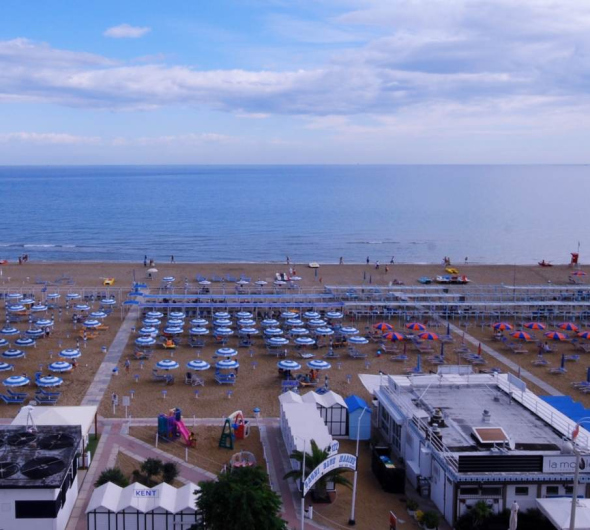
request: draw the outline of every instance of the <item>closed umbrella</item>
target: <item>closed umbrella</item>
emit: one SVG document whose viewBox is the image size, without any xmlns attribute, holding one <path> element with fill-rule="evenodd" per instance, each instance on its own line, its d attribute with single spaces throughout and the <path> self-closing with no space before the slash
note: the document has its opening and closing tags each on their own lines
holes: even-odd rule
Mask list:
<svg viewBox="0 0 590 530">
<path fill-rule="evenodd" d="M 36 384 L 40 387 L 54 387 L 59 386 L 63 383 L 63 379 L 59 377 L 55 376 L 44 376 L 36 379 Z"/>
<path fill-rule="evenodd" d="M 81 353 L 79 349 L 75 348 L 70 348 L 72 349 L 64 349 L 60 351 L 59 356 L 65 358 L 72 359 L 81 357 Z"/>
<path fill-rule="evenodd" d="M 173 360 L 168 359 L 164 359 L 157 362 L 156 365 L 157 368 L 165 370 L 171 370 L 179 368 L 179 363 Z"/>
<path fill-rule="evenodd" d="M 225 347 L 217 349 L 216 354 L 220 356 L 227 357 L 233 357 L 237 355 L 238 354 L 237 350 L 234 349 L 229 347 Z"/>
<path fill-rule="evenodd" d="M 10 377 L 9 377 L 3 381 L 4 386 L 11 387 L 18 387 L 27 385 L 30 383 L 30 379 L 28 377 L 22 376 L 12 376 Z"/>
<path fill-rule="evenodd" d="M 199 360 L 192 360 L 187 363 L 187 368 L 197 371 L 202 371 L 206 370 L 210 368 L 210 364 L 202 360 L 198 359 Z"/>
<path fill-rule="evenodd" d="M 10 359 L 23 358 L 25 355 L 24 351 L 17 349 L 12 349 L 12 348 L 7 350 L 2 353 L 2 357 Z"/>
<path fill-rule="evenodd" d="M 53 372 L 58 372 L 58 373 L 71 371 L 73 368 L 72 364 L 68 362 L 62 361 L 58 361 L 51 363 L 48 365 L 48 369 Z"/>
</svg>

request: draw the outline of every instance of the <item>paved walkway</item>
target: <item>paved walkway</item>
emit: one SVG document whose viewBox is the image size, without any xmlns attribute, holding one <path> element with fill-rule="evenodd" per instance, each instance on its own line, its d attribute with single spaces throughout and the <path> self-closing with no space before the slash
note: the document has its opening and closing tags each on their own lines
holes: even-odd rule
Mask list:
<svg viewBox="0 0 590 530">
<path fill-rule="evenodd" d="M 464 336 L 464 340 L 476 347 L 477 347 L 481 344 L 482 351 L 504 364 L 516 373 L 520 373 L 520 377 L 529 381 L 537 386 L 550 395 L 557 396 L 563 395 L 560 391 L 533 374 L 512 361 L 489 346 L 485 344 L 481 343 L 481 341 L 470 335 L 463 330 L 452 324 L 449 325 L 450 330 L 460 336 Z"/>
</svg>

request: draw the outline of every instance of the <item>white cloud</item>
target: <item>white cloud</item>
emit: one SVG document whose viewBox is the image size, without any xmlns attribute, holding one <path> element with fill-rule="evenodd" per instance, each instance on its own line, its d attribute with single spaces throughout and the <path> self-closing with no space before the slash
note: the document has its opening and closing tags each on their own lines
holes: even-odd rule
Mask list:
<svg viewBox="0 0 590 530">
<path fill-rule="evenodd" d="M 42 145 L 93 145 L 101 143 L 101 138 L 93 136 L 79 136 L 62 133 L 46 133 L 24 132 L 14 132 L 12 133 L 0 133 L 0 143 L 7 143 L 11 142 L 28 143 Z"/>
<path fill-rule="evenodd" d="M 230 136 L 214 133 L 189 133 L 180 135 L 168 135 L 149 137 L 128 138 L 122 137 L 115 138 L 111 143 L 115 146 L 183 146 L 200 145 L 210 143 L 227 143 L 236 139 Z"/>
<path fill-rule="evenodd" d="M 144 27 L 132 26 L 125 23 L 120 25 L 111 27 L 106 30 L 103 34 L 104 36 L 112 38 L 127 38 L 136 39 L 141 37 L 145 35 L 151 31 L 151 27 Z"/>
</svg>

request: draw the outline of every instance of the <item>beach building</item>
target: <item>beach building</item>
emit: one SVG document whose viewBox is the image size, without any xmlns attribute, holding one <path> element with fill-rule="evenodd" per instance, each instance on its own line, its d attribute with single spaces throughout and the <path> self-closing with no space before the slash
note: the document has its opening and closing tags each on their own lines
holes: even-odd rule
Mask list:
<svg viewBox="0 0 590 530">
<path fill-rule="evenodd" d="M 188 528 L 200 522 L 200 518 L 196 508 L 197 493 L 200 487 L 193 483 L 188 483 L 178 489 L 163 482 L 150 489 L 136 482 L 124 488 L 109 482 L 94 490 L 86 511 L 87 525 L 88 530 L 118 529 L 133 530 L 168 530 Z"/>
<path fill-rule="evenodd" d="M 404 465 L 408 480 L 422 495 L 431 499 L 451 525 L 479 501 L 485 501 L 495 513 L 509 508 L 515 500 L 523 511 L 537 506 L 537 499 L 572 496 L 576 457 L 569 439 L 576 425 L 573 421 L 528 390 L 524 382 L 511 374 L 473 374 L 470 367 L 444 366 L 435 374 L 420 376 L 384 376 L 374 390 L 373 430 L 387 446 L 393 460 Z M 579 484 L 576 489 L 576 496 L 587 497 L 590 492 L 590 457 L 582 457 Z M 577 443 L 582 452 L 590 453 L 590 435 L 581 428 Z"/>
<path fill-rule="evenodd" d="M 371 436 L 371 409 L 367 403 L 361 398 L 355 395 L 351 395 L 344 399 L 348 409 L 349 427 L 349 439 L 356 440 L 369 440 Z"/>
<path fill-rule="evenodd" d="M 314 403 L 330 434 L 334 437 L 342 437 L 347 435 L 348 431 L 348 408 L 344 399 L 338 394 L 330 390 L 324 394 L 319 394 L 314 391 L 310 391 L 302 395 L 302 401 L 305 403 Z"/>
<path fill-rule="evenodd" d="M 77 455 L 82 437 L 80 427 L 67 425 L 55 426 L 34 425 L 29 426 L 13 425 L 0 427 L 0 527 L 5 530 L 65 530 L 78 494 Z"/>
</svg>

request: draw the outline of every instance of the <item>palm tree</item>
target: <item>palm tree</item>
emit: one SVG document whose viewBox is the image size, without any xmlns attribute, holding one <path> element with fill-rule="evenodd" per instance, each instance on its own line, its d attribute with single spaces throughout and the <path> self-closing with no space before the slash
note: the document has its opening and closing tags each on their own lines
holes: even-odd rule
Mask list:
<svg viewBox="0 0 590 530">
<path fill-rule="evenodd" d="M 152 480 L 152 477 L 161 474 L 163 464 L 161 460 L 152 458 L 148 458 L 141 464 L 140 468 L 146 477 L 147 485 L 151 487 L 155 484 Z"/>
<path fill-rule="evenodd" d="M 327 484 L 329 481 L 351 488 L 353 484 L 346 478 L 342 475 L 348 470 L 342 469 L 336 469 L 327 473 L 316 482 L 313 489 L 315 499 L 324 502 L 330 498 L 327 492 Z M 319 465 L 329 457 L 329 452 L 324 449 L 320 449 L 313 438 L 311 441 L 311 452 L 306 452 L 305 459 L 305 478 Z M 284 475 L 284 479 L 293 478 L 301 480 L 302 476 L 301 469 L 302 465 L 300 465 L 299 469 L 291 471 Z M 302 464 L 303 462 L 303 452 L 295 449 L 290 456 L 290 458 Z"/>
</svg>

